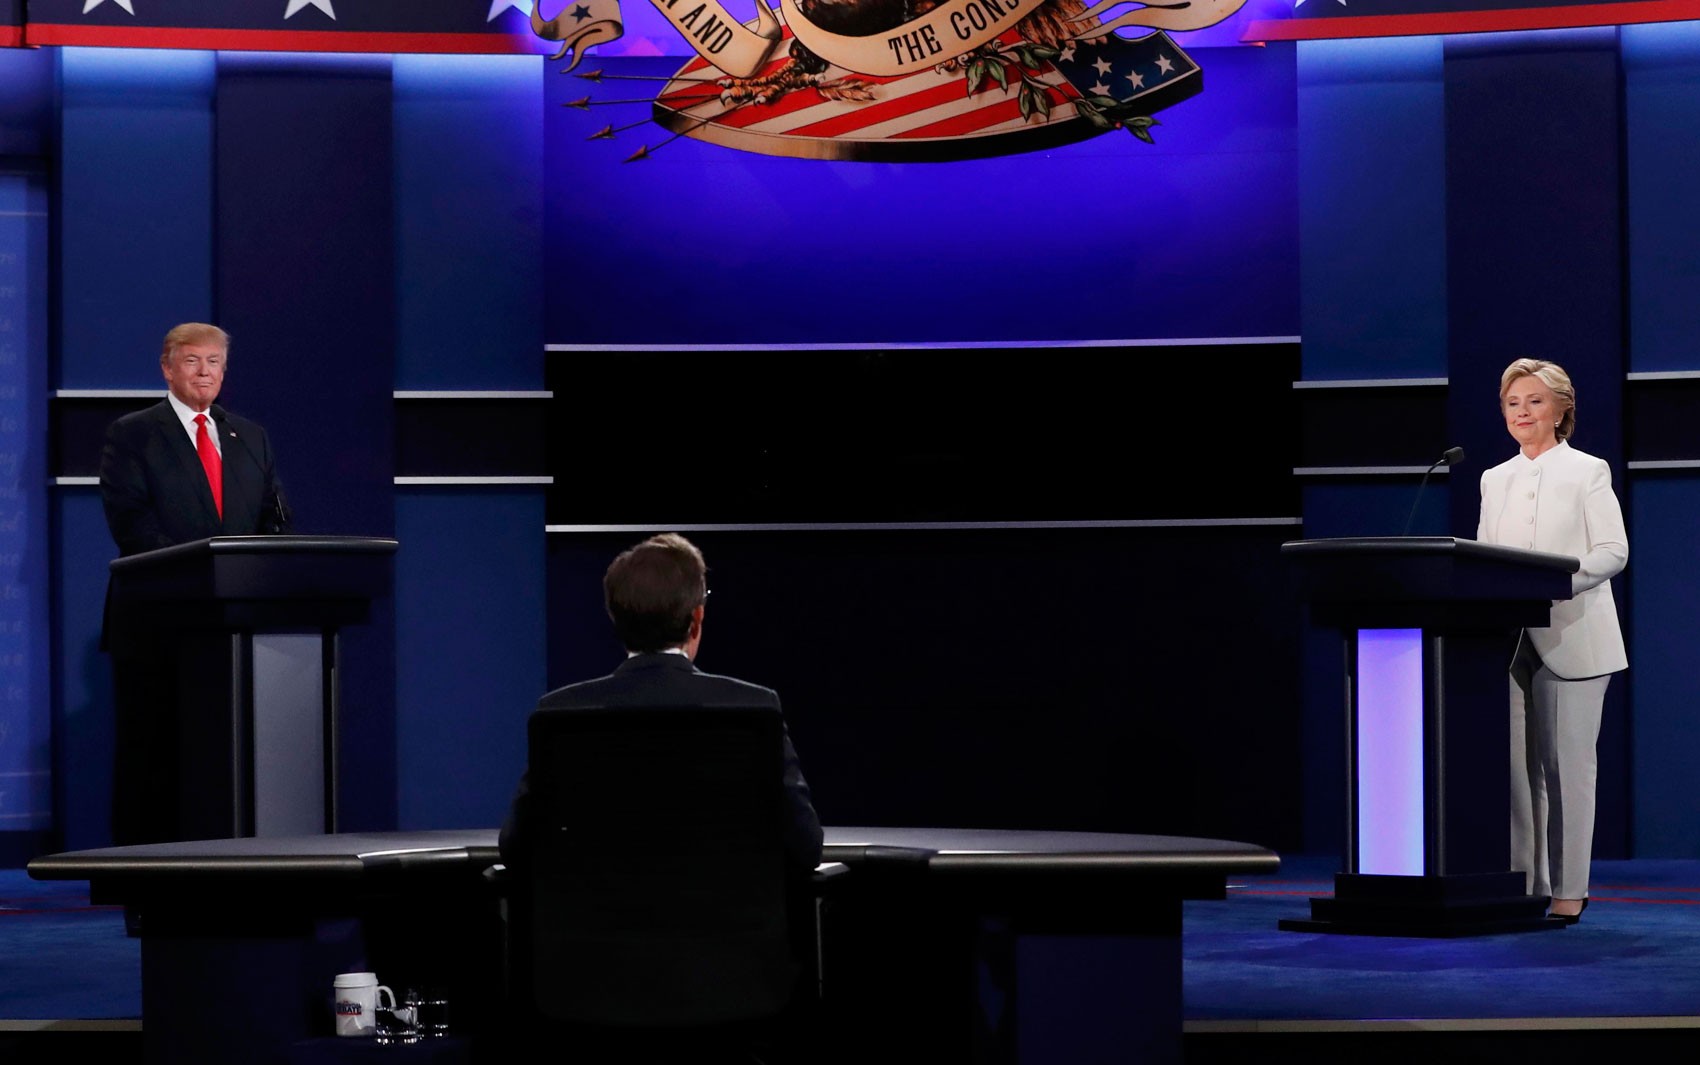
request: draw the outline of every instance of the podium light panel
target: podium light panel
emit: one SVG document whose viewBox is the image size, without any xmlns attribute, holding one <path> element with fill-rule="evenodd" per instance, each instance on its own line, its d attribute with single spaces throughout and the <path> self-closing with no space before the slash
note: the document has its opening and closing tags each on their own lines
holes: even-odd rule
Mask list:
<svg viewBox="0 0 1700 1065">
<path fill-rule="evenodd" d="M 1362 629 L 1357 634 L 1357 713 L 1356 720 L 1358 873 L 1422 876 L 1424 867 L 1423 641 L 1421 629 Z"/>
</svg>

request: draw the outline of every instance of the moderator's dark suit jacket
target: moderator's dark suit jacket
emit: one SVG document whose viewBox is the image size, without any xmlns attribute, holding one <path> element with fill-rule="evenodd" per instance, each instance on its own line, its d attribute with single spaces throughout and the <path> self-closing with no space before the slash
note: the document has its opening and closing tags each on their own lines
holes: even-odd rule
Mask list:
<svg viewBox="0 0 1700 1065">
<path fill-rule="evenodd" d="M 271 446 L 263 428 L 214 404 L 209 410 L 222 447 L 224 515 L 221 522 L 199 456 L 168 401 L 115 420 L 108 429 L 101 460 L 100 483 L 107 522 L 122 556 L 220 535 L 240 535 L 286 531 L 279 504 Z"/>
<path fill-rule="evenodd" d="M 657 653 L 631 656 L 611 675 L 557 689 L 541 698 L 535 712 L 541 715 L 555 709 L 646 707 L 780 707 L 778 695 L 771 689 L 724 676 L 702 672 L 684 655 Z M 824 835 L 787 730 L 783 734 L 783 777 L 788 804 L 785 844 L 788 856 L 797 870 L 811 869 L 819 863 Z M 535 838 L 528 783 L 523 775 L 500 835 L 501 854 L 510 867 L 523 862 L 525 849 Z"/>
</svg>

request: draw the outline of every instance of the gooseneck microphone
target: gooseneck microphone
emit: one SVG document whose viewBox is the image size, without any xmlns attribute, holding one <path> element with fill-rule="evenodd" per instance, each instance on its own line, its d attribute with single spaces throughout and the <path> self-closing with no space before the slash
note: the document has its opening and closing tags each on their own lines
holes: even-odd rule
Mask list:
<svg viewBox="0 0 1700 1065">
<path fill-rule="evenodd" d="M 1422 493 L 1430 476 L 1434 470 L 1442 465 L 1451 467 L 1462 461 L 1466 457 L 1463 448 L 1454 446 L 1445 451 L 1442 456 L 1429 466 L 1424 474 L 1403 530 L 1401 536 L 1407 535 L 1415 516 Z"/>
<path fill-rule="evenodd" d="M 271 509 L 263 516 L 270 525 L 274 526 L 274 531 L 280 533 L 288 530 L 292 519 L 292 512 L 286 500 L 280 479 L 273 478 L 274 495 Z M 244 438 L 232 431 L 229 436 L 234 439 L 257 467 L 264 469 L 263 464 Z M 209 408 L 214 420 L 222 425 L 228 418 L 227 412 L 215 404 Z"/>
</svg>

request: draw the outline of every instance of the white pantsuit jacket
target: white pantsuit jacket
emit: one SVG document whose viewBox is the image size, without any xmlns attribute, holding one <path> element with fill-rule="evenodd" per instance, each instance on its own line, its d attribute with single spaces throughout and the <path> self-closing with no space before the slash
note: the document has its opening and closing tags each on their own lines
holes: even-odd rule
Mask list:
<svg viewBox="0 0 1700 1065">
<path fill-rule="evenodd" d="M 1533 460 L 1518 455 L 1482 473 L 1478 541 L 1580 557 L 1581 569 L 1572 576 L 1573 599 L 1554 602 L 1550 626 L 1526 630 L 1546 668 L 1561 679 L 1576 680 L 1627 669 L 1626 653 L 1609 580 L 1625 568 L 1628 556 L 1627 537 L 1620 505 L 1613 491 L 1607 462 L 1560 443 Z M 1522 519 L 1530 534 L 1515 539 L 1495 536 L 1508 506 L 1529 513 Z"/>
</svg>

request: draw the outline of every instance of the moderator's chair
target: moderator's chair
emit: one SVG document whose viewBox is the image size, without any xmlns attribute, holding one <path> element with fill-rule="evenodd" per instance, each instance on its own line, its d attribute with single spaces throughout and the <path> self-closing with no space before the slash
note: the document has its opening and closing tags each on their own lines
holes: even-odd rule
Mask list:
<svg viewBox="0 0 1700 1065">
<path fill-rule="evenodd" d="M 617 1047 L 622 1060 L 647 1050 L 669 1055 L 750 1043 L 770 1046 L 818 989 L 814 900 L 809 876 L 787 868 L 782 842 L 785 807 L 780 716 L 772 708 L 617 708 L 534 713 L 529 725 L 529 776 L 536 832 L 527 864 L 508 870 L 511 987 L 520 1009 L 579 1048 Z"/>
</svg>

